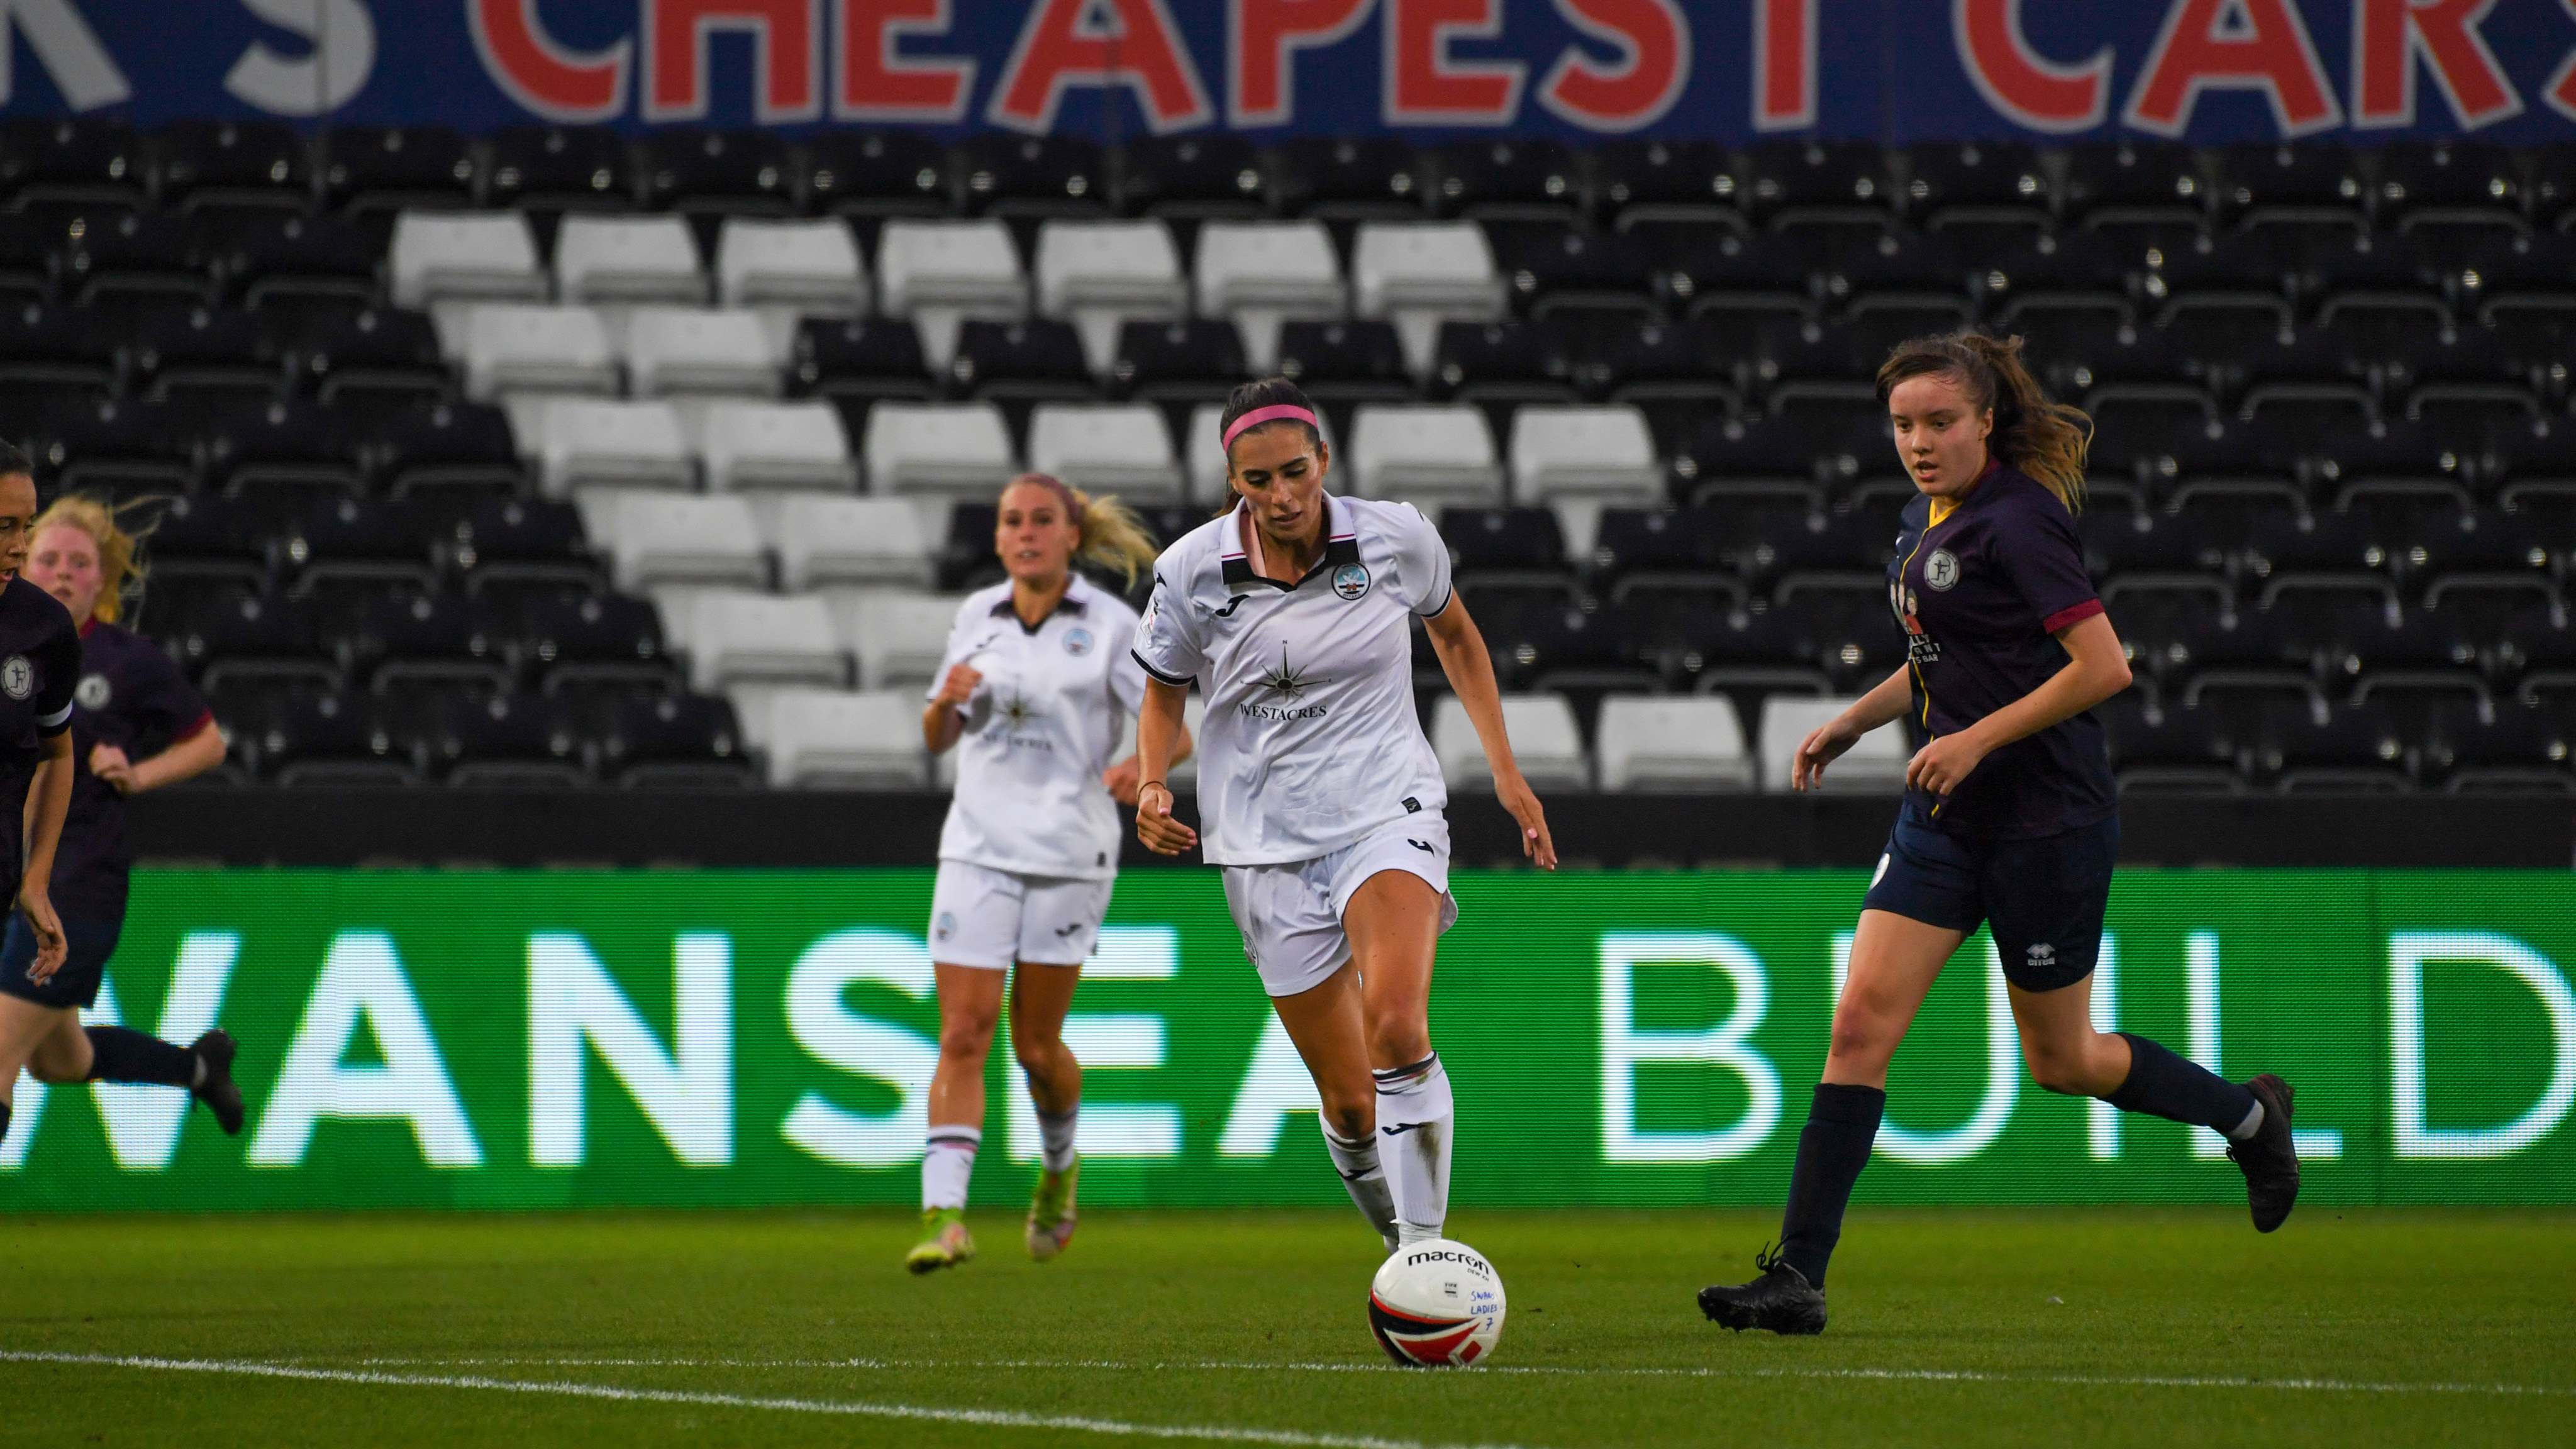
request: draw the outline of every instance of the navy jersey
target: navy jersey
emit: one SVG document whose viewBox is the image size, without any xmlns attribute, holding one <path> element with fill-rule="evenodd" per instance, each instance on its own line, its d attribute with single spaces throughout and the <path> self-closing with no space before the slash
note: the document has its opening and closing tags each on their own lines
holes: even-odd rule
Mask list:
<svg viewBox="0 0 2576 1449">
<path fill-rule="evenodd" d="M 74 792 L 56 858 L 50 893 L 58 912 L 90 919 L 121 920 L 125 908 L 132 852 L 126 835 L 126 798 L 89 770 L 89 757 L 98 744 L 114 745 L 135 761 L 146 758 L 215 724 L 206 702 L 186 681 L 175 664 L 151 641 L 112 624 L 94 622 L 80 631 L 80 674 L 75 692 Z"/>
<path fill-rule="evenodd" d="M 23 869 L 22 823 L 27 792 L 44 740 L 63 734 L 69 727 L 81 665 L 81 642 L 66 608 L 49 594 L 14 574 L 0 588 L 0 822 L 0 837 L 6 840 L 7 889 L 13 897 Z"/>
<path fill-rule="evenodd" d="M 1932 737 L 1954 733 L 2033 692 L 2070 662 L 2054 633 L 2104 610 L 2084 566 L 2072 515 L 2051 491 L 2019 471 L 1995 465 L 1935 524 L 1930 496 L 1919 496 L 1907 506 L 1890 575 L 1891 606 L 1908 637 L 1912 698 L 1907 727 L 1917 749 Z M 2100 723 L 2087 711 L 1995 750 L 1945 799 L 1917 790 L 1908 798 L 1907 811 L 1953 833 L 2008 839 L 2051 835 L 2108 819 L 2116 810 L 2114 783 Z"/>
</svg>

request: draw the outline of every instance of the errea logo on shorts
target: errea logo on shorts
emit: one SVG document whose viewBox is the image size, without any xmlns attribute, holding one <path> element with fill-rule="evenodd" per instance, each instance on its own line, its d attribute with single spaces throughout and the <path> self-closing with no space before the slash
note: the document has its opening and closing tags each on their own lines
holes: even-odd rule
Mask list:
<svg viewBox="0 0 2576 1449">
<path fill-rule="evenodd" d="M 2046 968 L 2054 965 L 2055 957 L 2053 945 L 2046 943 L 2037 943 L 2029 946 L 2026 951 L 2026 963 L 2033 968 Z"/>
</svg>

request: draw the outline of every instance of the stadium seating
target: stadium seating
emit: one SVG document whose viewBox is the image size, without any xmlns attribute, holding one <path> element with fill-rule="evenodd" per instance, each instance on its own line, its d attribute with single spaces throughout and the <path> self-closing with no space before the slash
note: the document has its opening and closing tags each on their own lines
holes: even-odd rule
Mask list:
<svg viewBox="0 0 2576 1449">
<path fill-rule="evenodd" d="M 2576 643 L 2565 596 L 2576 555 L 2576 248 L 2566 167 L 2551 154 L 2462 143 L 2255 146 L 1770 143 L 1313 141 L 976 137 L 962 143 L 839 128 L 797 142 L 746 132 L 525 127 L 494 133 L 211 122 L 140 133 L 91 123 L 12 130 L 0 238 L 0 433 L 32 447 L 42 485 L 166 495 L 142 620 L 228 710 L 240 773 L 259 780 L 594 784 L 929 780 L 898 730 L 881 769 L 859 713 L 751 711 L 751 690 L 914 687 L 933 670 L 955 602 L 921 592 L 989 581 L 992 494 L 1025 463 L 1135 502 L 1168 539 L 1223 500 L 1215 408 L 1234 381 L 1284 370 L 1319 400 L 1340 488 L 1438 513 L 1508 689 L 1549 694 L 1522 754 L 1605 789 L 1778 788 L 1801 720 L 1884 676 L 1899 656 L 1877 583 L 1910 489 L 1890 452 L 1869 377 L 1896 336 L 1964 320 L 2024 334 L 2036 370 L 2098 421 L 2081 535 L 2139 681 L 2103 711 L 2124 789 L 2575 791 Z M 777 663 L 755 647 L 711 588 L 794 602 Z M 1893 736 L 1836 763 L 1829 786 L 1886 788 Z"/>
</svg>

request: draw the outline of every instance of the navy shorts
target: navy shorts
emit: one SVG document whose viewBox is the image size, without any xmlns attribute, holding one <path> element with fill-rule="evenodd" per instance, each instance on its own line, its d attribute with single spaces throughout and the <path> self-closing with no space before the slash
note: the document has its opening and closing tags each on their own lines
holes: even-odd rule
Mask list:
<svg viewBox="0 0 2576 1449">
<path fill-rule="evenodd" d="M 2042 838 L 1985 840 L 1952 835 L 1931 827 L 1910 809 L 1900 814 L 1862 906 L 1941 927 L 1973 933 L 1980 924 L 1989 924 L 2007 981 L 2034 994 L 2081 982 L 2095 968 L 2119 840 L 2117 817 Z"/>
<path fill-rule="evenodd" d="M 27 976 L 38 952 L 35 938 L 22 913 L 11 908 L 5 938 L 0 940 L 0 992 L 55 1008 L 91 1008 L 100 990 L 104 967 L 116 949 L 121 933 L 121 921 L 60 917 L 67 945 L 67 959 L 51 978 L 40 985 Z"/>
</svg>

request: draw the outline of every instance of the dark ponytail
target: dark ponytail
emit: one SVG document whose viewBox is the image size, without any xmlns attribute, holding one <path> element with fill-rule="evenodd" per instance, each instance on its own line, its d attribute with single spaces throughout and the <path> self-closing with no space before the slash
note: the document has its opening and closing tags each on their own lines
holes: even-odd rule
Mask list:
<svg viewBox="0 0 2576 1449">
<path fill-rule="evenodd" d="M 1910 340 L 1897 346 L 1876 375 L 1877 394 L 1883 405 L 1897 385 L 1918 375 L 1953 378 L 1980 410 L 1992 409 L 1995 421 L 1988 442 L 1989 453 L 2048 488 L 2074 514 L 2083 508 L 2086 457 L 2093 429 L 2090 418 L 2078 408 L 2050 400 L 2021 359 L 2023 340 L 2017 336 L 1999 339 L 1972 330 Z"/>
</svg>

